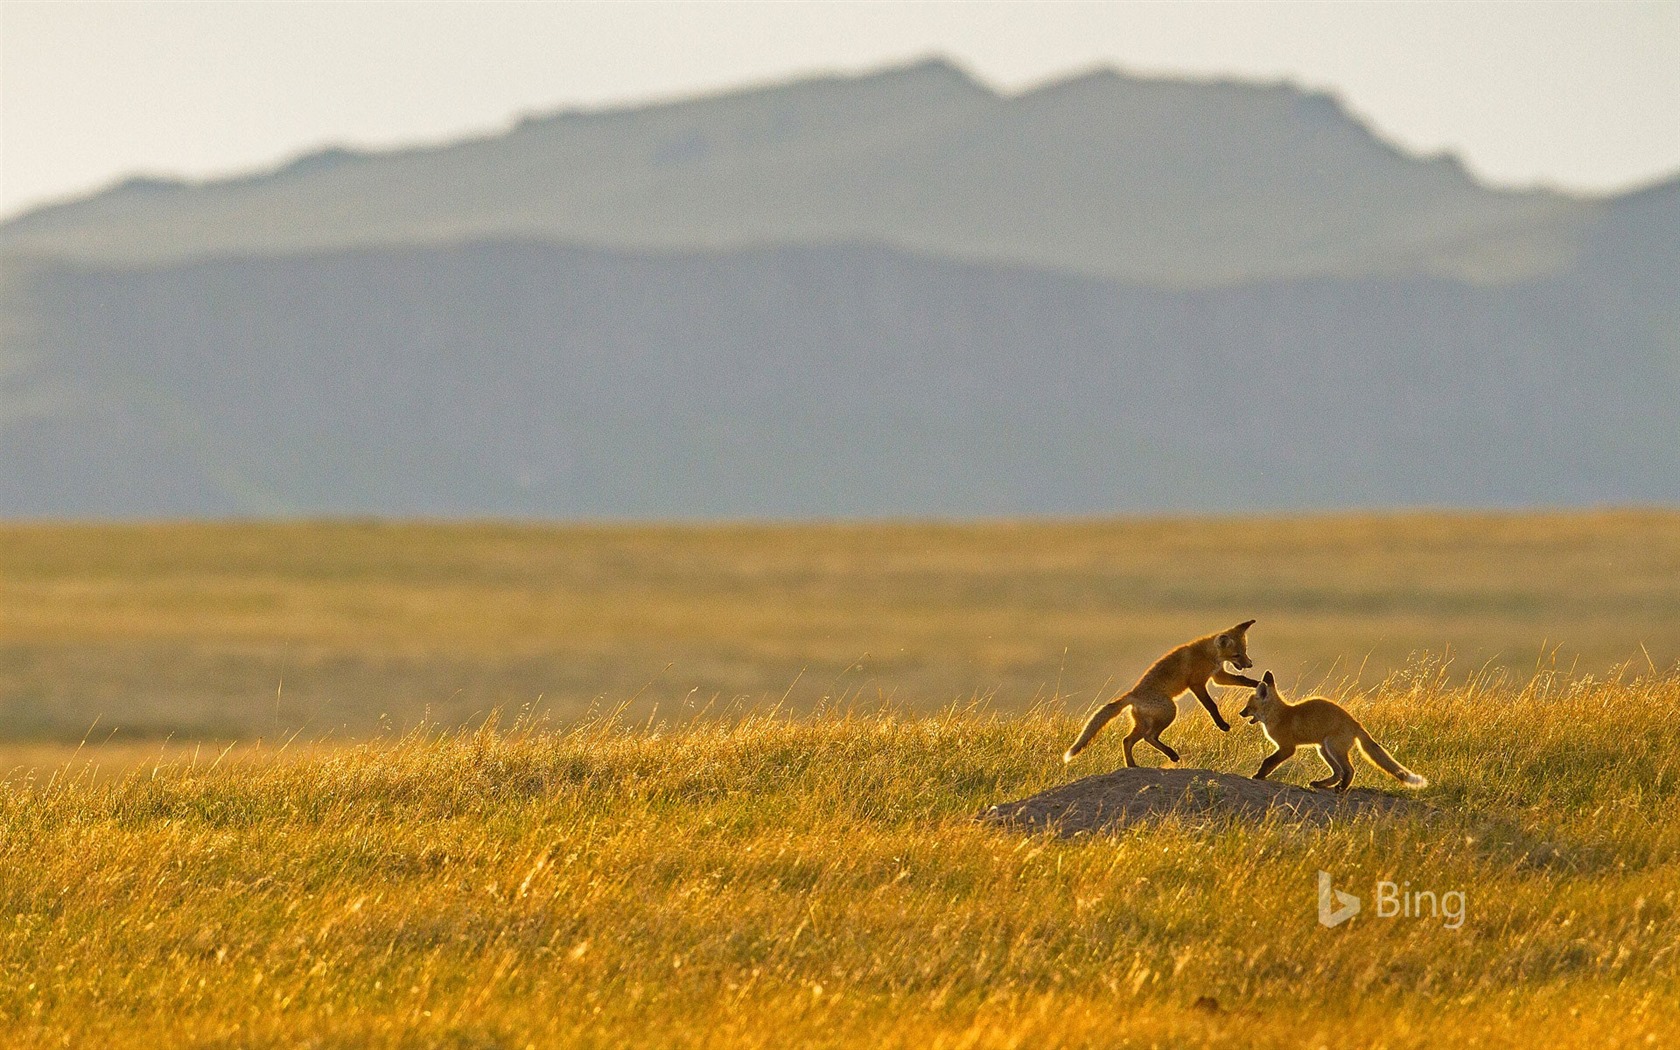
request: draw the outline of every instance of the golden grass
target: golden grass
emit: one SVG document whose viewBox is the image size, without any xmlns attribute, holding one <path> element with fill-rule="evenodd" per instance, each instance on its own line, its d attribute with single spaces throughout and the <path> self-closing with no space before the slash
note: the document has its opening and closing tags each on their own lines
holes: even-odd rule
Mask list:
<svg viewBox="0 0 1680 1050">
<path fill-rule="evenodd" d="M 1061 841 L 994 831 L 970 820 L 982 806 L 1114 765 L 1119 733 L 1106 733 L 1070 772 L 1057 760 L 1076 722 L 1055 704 L 1021 715 L 957 707 L 932 716 L 876 711 L 631 728 L 601 719 L 562 731 L 539 725 L 404 737 L 278 763 L 247 755 L 145 767 L 120 780 L 40 773 L 0 795 L 0 1041 L 12 1046 L 747 1047 L 1373 1046 L 1649 1046 L 1680 1032 L 1680 751 L 1670 714 L 1680 703 L 1680 677 L 1606 680 L 1554 674 L 1456 684 L 1420 667 L 1343 700 L 1402 761 L 1430 777 L 1435 817 L 1329 826 L 1158 823 L 1120 836 Z M 1322 868 L 1355 893 L 1384 878 L 1469 896 L 1465 926 L 1364 914 L 1336 930 L 1316 925 L 1314 874 Z M 1190 764 L 1248 772 L 1263 751 L 1255 729 L 1220 735 L 1194 710 L 1169 731 Z M 1303 756 L 1281 774 L 1299 785 L 1319 771 Z M 1394 786 L 1365 764 L 1358 783 Z"/>
<path fill-rule="evenodd" d="M 1680 751 L 1671 719 L 1680 691 L 1680 513 L 1408 515 L 1212 521 L 669 527 L 356 524 L 0 525 L 0 1046 L 774 1046 L 1658 1046 L 1680 1030 Z M 1431 778 L 1432 816 L 1311 828 L 1170 820 L 1122 835 L 1063 842 L 991 830 L 970 820 L 982 807 L 1115 765 L 1120 734 L 1112 729 L 1069 771 L 1058 760 L 1088 706 L 1173 643 L 1253 616 L 1252 653 L 1293 695 L 1322 678 L 1400 760 Z M 1265 749 L 1251 727 L 1222 737 L 1190 706 L 1167 734 L 1191 765 L 1249 773 Z M 1375 916 L 1371 889 L 1380 878 L 1469 896 L 1466 925 Z M 1366 898 L 1366 914 L 1331 931 L 1315 923 L 1316 871 Z M 509 728 L 455 731 L 500 704 Z M 1280 774 L 1298 785 L 1320 774 L 1305 755 Z M 1357 783 L 1399 789 L 1366 764 Z"/>
<path fill-rule="evenodd" d="M 533 704 L 563 720 L 637 696 L 632 716 L 784 706 L 807 712 L 843 696 L 882 698 L 925 711 L 980 695 L 1006 711 L 1058 694 L 1077 707 L 1128 681 L 1162 650 L 1215 628 L 1255 616 L 1254 655 L 1286 683 L 1352 676 L 1372 684 L 1419 652 L 1451 653 L 1460 679 L 1486 664 L 1528 672 L 1554 663 L 1600 674 L 1628 660 L 1641 669 L 1672 667 L 1680 657 L 1680 513 L 1653 511 L 1521 515 L 1421 514 L 1213 520 L 1152 519 L 1056 523 L 577 527 L 339 523 L 154 525 L 0 525 L 0 737 L 74 742 L 90 736 L 250 739 L 351 737 L 431 720 L 452 726 Z"/>
</svg>

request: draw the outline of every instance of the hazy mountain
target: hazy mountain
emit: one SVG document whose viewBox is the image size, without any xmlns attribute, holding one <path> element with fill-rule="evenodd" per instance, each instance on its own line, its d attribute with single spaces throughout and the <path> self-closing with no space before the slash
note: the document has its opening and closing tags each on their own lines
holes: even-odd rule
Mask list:
<svg viewBox="0 0 1680 1050">
<path fill-rule="evenodd" d="M 818 80 L 669 105 L 529 120 L 502 137 L 392 154 L 319 153 L 269 175 L 198 186 L 140 182 L 0 225 L 0 513 L 35 515 L 334 513 L 686 516 L 1054 513 L 1415 504 L 1521 505 L 1680 501 L 1680 180 L 1604 202 L 1487 190 L 1450 162 L 1414 160 L 1385 145 L 1328 99 L 1286 87 L 1137 80 L 1103 72 L 1006 98 L 932 62 L 867 78 Z"/>
<path fill-rule="evenodd" d="M 444 147 L 371 155 L 336 149 L 305 157 L 270 174 L 194 186 L 139 179 L 86 201 L 38 211 L 0 227 L 0 250 L 13 254 L 120 263 L 517 238 L 619 249 L 695 251 L 787 244 L 874 243 L 961 260 L 1016 264 L 1153 283 L 1204 286 L 1281 276 L 1432 273 L 1492 281 L 1556 271 L 1570 259 L 1593 206 L 1553 194 L 1498 192 L 1478 185 L 1452 159 L 1418 160 L 1387 146 L 1328 97 L 1287 86 L 1138 79 L 1103 70 L 1014 96 L 999 96 L 947 63 L 930 62 L 860 78 L 813 80 L 680 103 L 600 112 L 568 112 L 524 121 L 506 134 Z"/>
</svg>

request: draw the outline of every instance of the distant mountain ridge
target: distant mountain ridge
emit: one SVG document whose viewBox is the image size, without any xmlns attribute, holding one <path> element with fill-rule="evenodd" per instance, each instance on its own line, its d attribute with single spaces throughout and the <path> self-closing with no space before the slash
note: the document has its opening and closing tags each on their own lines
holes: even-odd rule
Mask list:
<svg viewBox="0 0 1680 1050">
<path fill-rule="evenodd" d="M 504 134 L 438 147 L 366 155 L 338 147 L 298 159 L 270 173 L 175 188 L 149 179 L 83 201 L 35 211 L 0 227 L 0 252 L 120 265 L 519 237 L 634 251 L 699 251 L 795 244 L 871 243 L 958 260 L 1028 266 L 1168 286 L 1208 286 L 1274 277 L 1423 272 L 1492 282 L 1554 272 L 1567 261 L 1596 205 L 1550 193 L 1494 191 L 1478 185 L 1451 159 L 1416 160 L 1385 144 L 1328 97 L 1287 86 L 1143 79 L 1100 70 L 1012 96 L 996 94 L 948 62 L 930 61 L 857 78 L 825 77 L 676 103 L 529 118 Z"/>
<path fill-rule="evenodd" d="M 929 62 L 858 78 L 819 78 L 682 102 L 530 118 L 503 134 L 392 154 L 323 150 L 267 173 L 193 186 L 143 178 L 0 226 L 0 515 L 101 517 L 284 514 L 490 515 L 635 518 L 949 516 L 1439 505 L 1510 506 L 1680 502 L 1680 179 L 1603 201 L 1486 189 L 1451 161 L 1413 159 L 1383 142 L 1327 97 L 1284 86 L 1142 80 L 1100 70 L 1011 97 L 994 93 L 946 62 Z"/>
</svg>

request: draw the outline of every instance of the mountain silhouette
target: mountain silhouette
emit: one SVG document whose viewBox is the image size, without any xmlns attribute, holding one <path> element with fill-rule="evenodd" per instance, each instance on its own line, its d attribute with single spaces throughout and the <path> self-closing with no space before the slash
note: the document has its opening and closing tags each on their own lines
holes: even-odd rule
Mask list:
<svg viewBox="0 0 1680 1050">
<path fill-rule="evenodd" d="M 1485 188 L 1449 158 L 1414 158 L 1386 143 L 1328 96 L 1283 85 L 1141 79 L 1103 70 L 1004 96 L 937 59 L 861 77 L 826 77 L 665 104 L 531 117 L 498 136 L 384 154 L 327 149 L 263 174 L 194 185 L 146 177 L 0 224 L 0 513 L 35 516 L 343 513 L 664 517 L 954 515 L 1411 505 L 1553 505 L 1680 500 L 1680 179 L 1607 200 Z"/>
</svg>

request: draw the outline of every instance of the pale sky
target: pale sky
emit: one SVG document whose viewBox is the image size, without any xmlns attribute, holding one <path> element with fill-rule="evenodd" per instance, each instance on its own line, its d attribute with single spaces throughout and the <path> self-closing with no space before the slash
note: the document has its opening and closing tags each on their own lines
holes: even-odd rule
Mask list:
<svg viewBox="0 0 1680 1050">
<path fill-rule="evenodd" d="M 1146 74 L 1288 80 L 1334 92 L 1389 139 L 1418 152 L 1454 151 L 1482 178 L 1503 185 L 1545 184 L 1586 193 L 1623 190 L 1680 171 L 1680 0 L 1624 2 L 1180 3 L 971 2 L 627 3 L 206 2 L 48 3 L 0 0 L 0 215 L 88 191 L 135 172 L 203 178 L 267 167 L 321 145 L 396 146 L 496 131 L 524 113 L 671 97 L 816 72 L 856 72 L 937 53 L 950 57 L 993 86 L 1010 91 L 1101 64 Z"/>
</svg>

